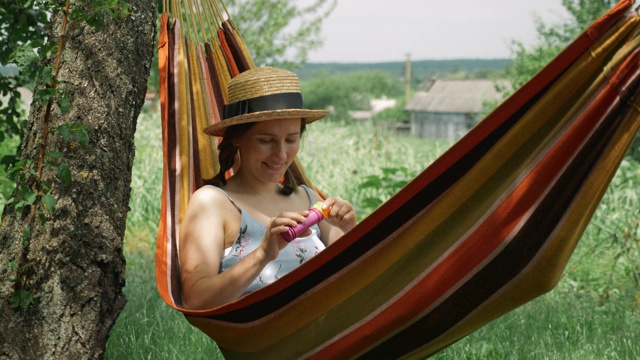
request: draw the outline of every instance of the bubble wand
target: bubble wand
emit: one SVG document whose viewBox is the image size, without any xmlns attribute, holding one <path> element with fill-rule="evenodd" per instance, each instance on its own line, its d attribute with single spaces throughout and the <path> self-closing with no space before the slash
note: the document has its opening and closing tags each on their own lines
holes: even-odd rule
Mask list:
<svg viewBox="0 0 640 360">
<path fill-rule="evenodd" d="M 304 222 L 298 224 L 294 227 L 290 227 L 287 232 L 280 233 L 282 237 L 285 241 L 289 242 L 296 238 L 303 233 L 312 226 L 316 224 L 325 219 L 329 215 L 330 209 L 322 209 L 323 202 L 316 202 L 310 210 Z"/>
</svg>

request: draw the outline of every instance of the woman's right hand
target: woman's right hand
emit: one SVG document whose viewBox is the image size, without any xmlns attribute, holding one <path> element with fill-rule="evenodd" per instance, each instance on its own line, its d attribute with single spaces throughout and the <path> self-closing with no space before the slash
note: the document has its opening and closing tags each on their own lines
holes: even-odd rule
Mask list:
<svg viewBox="0 0 640 360">
<path fill-rule="evenodd" d="M 288 231 L 290 227 L 294 227 L 299 223 L 304 222 L 308 214 L 308 210 L 297 212 L 284 212 L 271 219 L 263 240 L 261 244 L 261 248 L 264 252 L 266 259 L 272 261 L 276 259 L 280 250 L 287 246 L 288 242 L 284 240 L 281 234 Z M 309 230 L 300 236 L 307 236 L 311 232 Z"/>
</svg>

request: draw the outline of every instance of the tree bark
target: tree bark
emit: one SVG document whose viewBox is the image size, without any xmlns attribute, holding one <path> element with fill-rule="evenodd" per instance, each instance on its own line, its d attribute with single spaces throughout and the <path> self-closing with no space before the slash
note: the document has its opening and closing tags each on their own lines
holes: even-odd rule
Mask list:
<svg viewBox="0 0 640 360">
<path fill-rule="evenodd" d="M 22 231 L 30 223 L 28 211 L 15 211 L 11 205 L 6 206 L 0 229 L 0 359 L 87 359 L 102 358 L 110 330 L 126 302 L 123 292 L 125 261 L 122 248 L 129 201 L 136 121 L 144 102 L 147 81 L 154 51 L 157 12 L 155 0 L 126 0 L 131 6 L 129 14 L 123 19 L 107 20 L 102 28 L 94 28 L 82 23 L 70 23 L 65 36 L 65 44 L 57 87 L 69 92 L 71 111 L 63 115 L 54 104 L 51 113 L 46 151 L 60 151 L 65 155 L 44 171 L 43 181 L 51 185 L 51 193 L 57 200 L 55 214 L 44 210 L 46 220 L 32 222 L 31 236 L 28 241 L 23 238 Z M 46 107 L 35 103 L 31 107 L 28 132 L 23 142 L 22 157 L 36 165 L 42 137 Z M 55 127 L 67 123 L 87 125 L 89 144 L 85 149 L 75 141 L 66 141 Z M 12 306 L 11 300 L 16 298 L 18 290 L 35 297 L 24 308 Z M 56 174 L 57 165 L 69 164 L 72 181 L 66 185 Z M 51 39 L 58 40 L 61 24 L 61 13 L 52 18 Z M 17 182 L 32 187 L 35 181 L 33 175 Z"/>
</svg>

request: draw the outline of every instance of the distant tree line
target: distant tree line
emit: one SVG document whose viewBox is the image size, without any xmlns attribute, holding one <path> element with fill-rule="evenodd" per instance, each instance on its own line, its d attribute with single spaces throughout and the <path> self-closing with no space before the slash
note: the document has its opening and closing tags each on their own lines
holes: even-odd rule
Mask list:
<svg viewBox="0 0 640 360">
<path fill-rule="evenodd" d="M 305 106 L 311 108 L 325 108 L 330 107 L 333 111 L 333 119 L 342 120 L 349 120 L 348 111 L 355 110 L 369 110 L 369 100 L 379 98 L 393 98 L 397 100 L 396 108 L 386 110 L 381 116 L 386 120 L 405 122 L 409 120 L 409 115 L 404 109 L 406 102 L 406 61 L 401 62 L 365 63 L 307 63 L 301 69 L 296 71 L 301 79 L 305 101 Z M 411 83 L 410 88 L 412 93 L 419 90 L 427 79 L 434 78 L 500 78 L 511 61 L 507 59 L 453 59 L 449 60 L 424 60 L 411 62 Z"/>
<path fill-rule="evenodd" d="M 493 78 L 501 76 L 507 66 L 512 63 L 512 59 L 448 59 L 444 60 L 411 60 L 411 85 L 413 89 L 419 88 L 426 79 L 433 78 Z M 406 61 L 398 61 L 396 62 L 362 63 L 306 63 L 296 72 L 301 80 L 365 71 L 377 71 L 388 74 L 392 78 L 400 79 L 404 83 L 406 75 Z"/>
</svg>

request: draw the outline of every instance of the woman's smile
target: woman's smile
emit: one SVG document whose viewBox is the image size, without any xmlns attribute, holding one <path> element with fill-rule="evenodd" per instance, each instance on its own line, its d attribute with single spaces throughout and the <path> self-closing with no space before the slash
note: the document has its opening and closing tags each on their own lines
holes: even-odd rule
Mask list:
<svg viewBox="0 0 640 360">
<path fill-rule="evenodd" d="M 283 163 L 277 164 L 267 162 L 263 162 L 263 163 L 269 170 L 278 171 L 282 170 L 284 166 L 284 164 Z"/>
</svg>

